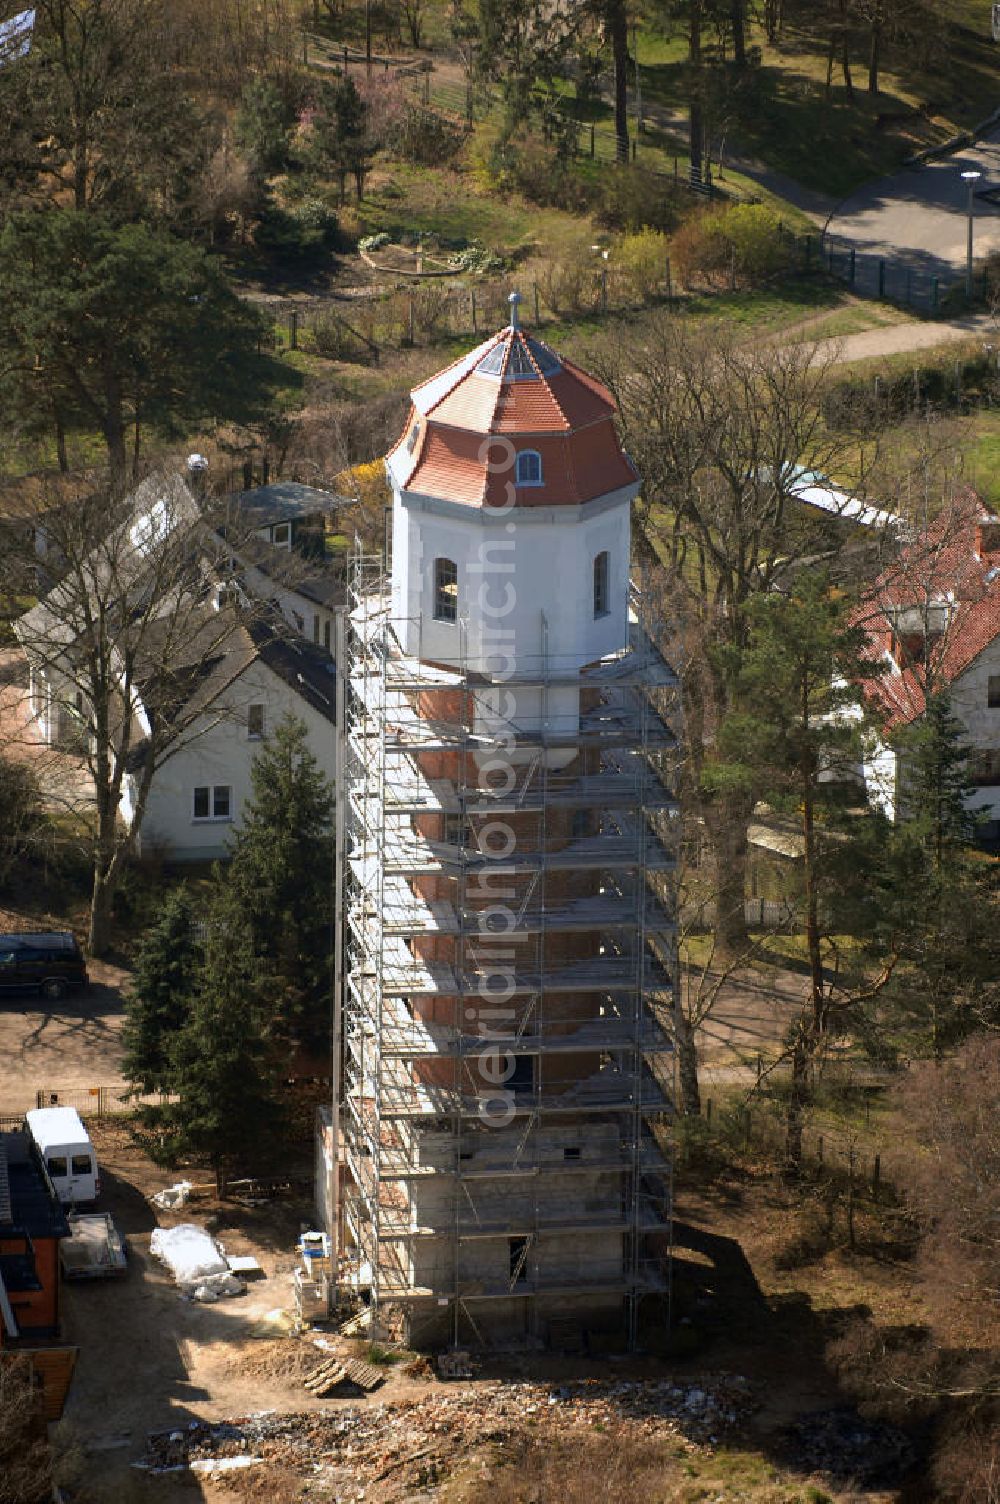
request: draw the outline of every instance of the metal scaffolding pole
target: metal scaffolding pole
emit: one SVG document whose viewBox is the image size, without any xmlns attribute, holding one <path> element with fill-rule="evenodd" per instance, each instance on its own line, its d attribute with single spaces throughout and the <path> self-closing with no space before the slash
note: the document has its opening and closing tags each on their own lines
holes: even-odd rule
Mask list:
<svg viewBox="0 0 1000 1504">
<path fill-rule="evenodd" d="M 486 1341 L 507 1320 L 540 1337 L 566 1303 L 583 1313 L 619 1301 L 630 1346 L 641 1344 L 640 1301 L 668 1290 L 659 1252 L 646 1243 L 669 1232 L 672 1167 L 663 1129 L 671 1111 L 669 1005 L 675 975 L 673 917 L 661 898 L 671 872 L 673 792 L 661 769 L 673 752 L 676 680 L 635 610 L 629 648 L 589 666 L 551 661 L 544 627 L 538 661 L 519 664 L 503 684 L 522 686 L 538 722 L 494 726 L 478 707 L 492 677 L 463 650 L 452 668 L 408 655 L 401 643 L 422 638 L 421 625 L 393 622 L 384 563 L 357 554 L 351 575 L 342 766 L 344 834 L 337 874 L 343 912 L 344 1070 L 341 1112 L 347 1173 L 343 1218 L 352 1283 L 375 1311 L 397 1307 L 414 1334 L 446 1329 L 449 1341 Z M 475 1066 L 484 1046 L 469 1020 L 490 971 L 482 943 L 472 958 L 466 938 L 489 939 L 483 894 L 495 865 L 477 839 L 482 825 L 503 814 L 515 823 L 521 843 L 502 868 L 513 893 L 505 936 L 516 941 L 508 1007 L 514 1024 L 505 1047 L 514 1065 L 510 1125 L 488 1133 Z M 524 773 L 502 794 L 480 784 L 477 757 L 498 743 L 502 735 Z"/>
</svg>

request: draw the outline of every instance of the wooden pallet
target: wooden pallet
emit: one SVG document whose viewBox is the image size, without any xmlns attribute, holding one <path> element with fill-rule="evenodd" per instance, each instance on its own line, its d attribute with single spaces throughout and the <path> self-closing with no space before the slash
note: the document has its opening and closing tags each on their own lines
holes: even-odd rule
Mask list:
<svg viewBox="0 0 1000 1504">
<path fill-rule="evenodd" d="M 369 1393 L 384 1382 L 386 1374 L 378 1368 L 359 1360 L 347 1358 L 328 1360 L 306 1375 L 303 1381 L 305 1388 L 316 1397 L 326 1397 L 343 1384 L 354 1384 Z"/>
<path fill-rule="evenodd" d="M 344 1366 L 349 1378 L 368 1392 L 380 1386 L 385 1380 L 386 1375 L 383 1369 L 356 1359 L 348 1359 L 344 1361 Z"/>
</svg>

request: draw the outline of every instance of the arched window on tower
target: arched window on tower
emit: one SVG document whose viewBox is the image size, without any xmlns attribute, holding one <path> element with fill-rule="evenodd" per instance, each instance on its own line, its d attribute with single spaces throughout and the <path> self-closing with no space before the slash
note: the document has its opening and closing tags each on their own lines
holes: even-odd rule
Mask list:
<svg viewBox="0 0 1000 1504">
<path fill-rule="evenodd" d="M 457 618 L 457 606 L 458 596 L 456 563 L 448 558 L 438 557 L 434 564 L 434 619 L 447 622 L 455 622 Z"/>
<path fill-rule="evenodd" d="M 516 463 L 516 485 L 521 486 L 539 486 L 543 484 L 542 463 L 539 451 L 529 450 L 517 452 Z"/>
<path fill-rule="evenodd" d="M 610 610 L 609 552 L 603 551 L 594 556 L 593 567 L 593 613 L 595 619 L 609 614 Z"/>
</svg>

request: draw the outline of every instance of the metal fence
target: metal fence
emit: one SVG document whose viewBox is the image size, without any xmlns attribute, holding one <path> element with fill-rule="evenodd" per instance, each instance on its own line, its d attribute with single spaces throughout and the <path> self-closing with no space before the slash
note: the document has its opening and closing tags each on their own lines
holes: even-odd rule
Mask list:
<svg viewBox="0 0 1000 1504">
<path fill-rule="evenodd" d="M 332 359 L 377 364 L 382 352 L 459 338 L 482 338 L 509 321 L 511 278 L 489 282 L 458 273 L 453 278 L 425 279 L 416 276 L 403 287 L 391 285 L 404 275 L 391 266 L 379 268 L 389 285 L 375 286 L 364 300 L 257 300 L 270 325 L 259 344 L 276 352 L 297 350 Z M 618 313 L 672 296 L 675 290 L 668 256 L 664 256 L 661 268 L 640 288 L 633 273 L 597 258 L 591 271 L 553 263 L 545 277 L 521 286 L 525 300 L 524 319 L 536 328 L 570 319 Z"/>
<path fill-rule="evenodd" d="M 83 1116 L 100 1118 L 132 1115 L 141 1106 L 162 1105 L 172 1099 L 168 1096 L 159 1094 L 145 1095 L 126 1095 L 126 1088 L 122 1085 L 71 1089 L 38 1088 L 35 1094 L 35 1108 L 60 1107 L 73 1107 Z"/>
<path fill-rule="evenodd" d="M 819 253 L 824 269 L 844 282 L 861 296 L 886 300 L 932 314 L 937 313 L 947 296 L 955 289 L 964 290 L 965 277 L 944 277 L 926 270 L 901 257 L 881 256 L 875 253 L 859 252 L 854 244 L 825 233 L 820 242 Z"/>
</svg>

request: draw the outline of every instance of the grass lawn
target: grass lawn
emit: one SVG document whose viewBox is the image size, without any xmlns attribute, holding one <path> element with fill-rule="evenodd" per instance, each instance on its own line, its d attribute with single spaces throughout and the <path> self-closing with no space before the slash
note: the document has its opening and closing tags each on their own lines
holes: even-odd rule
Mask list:
<svg viewBox="0 0 1000 1504">
<path fill-rule="evenodd" d="M 840 338 L 878 328 L 912 322 L 913 314 L 890 304 L 858 300 L 854 303 L 848 302 L 826 315 L 822 315 L 790 337 L 796 342 Z"/>
<path fill-rule="evenodd" d="M 1000 412 L 986 410 L 953 421 L 956 452 L 961 455 L 964 475 L 987 503 L 1000 511 Z"/>
<path fill-rule="evenodd" d="M 435 233 L 444 239 L 465 242 L 475 240 L 516 260 L 531 252 L 555 257 L 590 245 L 599 231 L 591 218 L 556 209 L 539 207 L 516 194 L 501 194 L 487 185 L 480 186 L 473 172 L 444 168 L 427 168 L 399 162 L 381 166 L 373 173 L 362 205 L 350 205 L 343 217 L 345 231 L 365 235 L 385 231 L 395 239 L 422 231 Z"/>
</svg>

